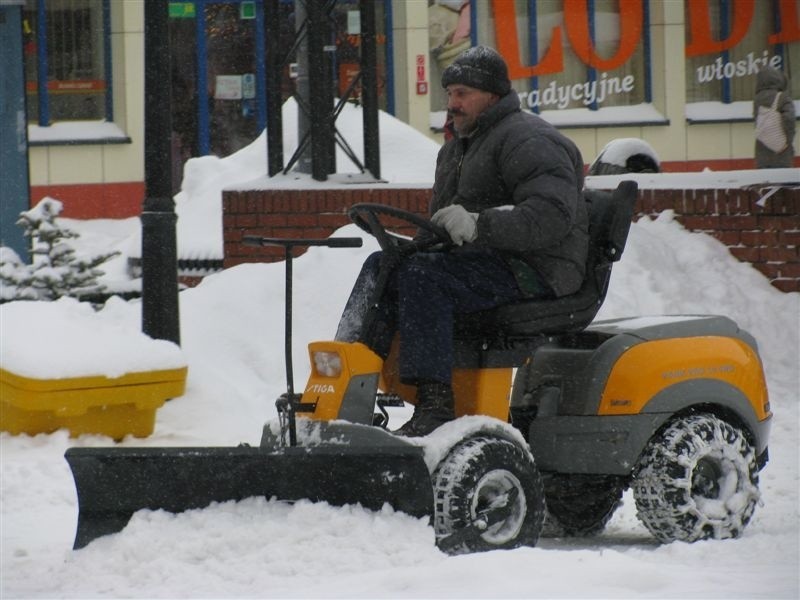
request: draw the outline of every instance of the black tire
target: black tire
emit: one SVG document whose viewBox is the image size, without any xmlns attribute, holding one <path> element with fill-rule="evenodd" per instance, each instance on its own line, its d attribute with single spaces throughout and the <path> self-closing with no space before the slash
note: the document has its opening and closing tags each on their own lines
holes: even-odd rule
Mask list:
<svg viewBox="0 0 800 600">
<path fill-rule="evenodd" d="M 534 546 L 538 540 L 542 525 L 544 510 L 544 498 L 541 479 L 533 458 L 527 450 L 506 439 L 492 436 L 481 435 L 463 440 L 451 450 L 438 466 L 433 477 L 435 505 L 434 527 L 439 547 L 452 554 L 514 548 L 520 546 Z M 502 499 L 510 498 L 510 515 L 480 532 L 473 527 L 479 514 L 490 507 L 503 506 Z"/>
<path fill-rule="evenodd" d="M 588 537 L 601 533 L 621 503 L 622 494 L 625 486 L 622 478 L 613 476 L 599 475 L 569 474 L 551 473 L 543 475 L 543 479 L 546 504 L 546 513 L 542 536 L 547 537 Z"/>
<path fill-rule="evenodd" d="M 739 537 L 751 518 L 759 499 L 756 453 L 741 430 L 712 415 L 699 414 L 683 417 L 671 423 L 648 443 L 636 467 L 632 486 L 639 518 L 649 531 L 661 542 L 681 541 L 690 542 L 705 539 L 722 539 Z"/>
</svg>

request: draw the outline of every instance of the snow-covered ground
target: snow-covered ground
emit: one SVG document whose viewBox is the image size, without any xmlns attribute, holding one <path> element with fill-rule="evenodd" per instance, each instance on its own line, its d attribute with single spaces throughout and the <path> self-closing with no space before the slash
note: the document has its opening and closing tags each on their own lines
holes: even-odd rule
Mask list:
<svg viewBox="0 0 800 600">
<path fill-rule="evenodd" d="M 689 233 L 667 213 L 655 220 L 641 219 L 633 226 L 625 254 L 613 273 L 610 292 L 599 318 L 708 313 L 730 316 L 758 339 L 766 371 L 774 416 L 769 463 L 761 474 L 762 502 L 741 539 L 659 545 L 637 521 L 630 493 L 603 534 L 586 540 L 542 539 L 538 547 L 454 557 L 438 552 L 428 523 L 388 509 L 375 513 L 356 506 L 341 508 L 303 502 L 291 506 L 261 499 L 222 504 L 177 515 L 160 512 L 139 512 L 122 532 L 95 541 L 80 551 L 71 551 L 77 516 L 76 491 L 63 454 L 71 446 L 109 446 L 112 441 L 99 435 L 70 439 L 65 431 L 34 436 L 0 434 L 0 598 L 286 598 L 290 597 L 529 598 L 797 598 L 800 593 L 800 476 L 798 396 L 800 392 L 800 294 L 782 294 L 754 269 L 735 260 L 721 243 L 706 235 Z M 153 436 L 122 441 L 125 446 L 225 445 L 259 442 L 262 423 L 275 417 L 274 399 L 286 389 L 283 356 L 283 263 L 242 265 L 206 278 L 200 286 L 180 293 L 181 358 L 190 367 L 186 393 L 159 410 Z M 65 357 L 79 356 L 103 343 L 110 352 L 94 354 L 97 368 L 110 371 L 141 360 L 139 302 L 111 300 L 101 312 L 89 314 L 70 299 L 52 303 L 13 303 L 0 306 L 0 366 L 10 357 L 27 356 L 29 373 L 47 373 L 40 349 L 53 341 Z M 377 245 L 367 237 L 363 249 L 311 249 L 295 261 L 294 350 L 295 380 L 300 385 L 308 375 L 306 343 L 332 337 L 344 302 L 362 261 Z M 87 246 L 116 247 L 139 235 L 136 219 L 114 225 L 72 222 Z M 59 323 L 88 321 L 83 334 L 58 335 Z M 34 334 L 10 336 L 9 320 L 29 323 Z M 392 413 L 394 427 L 409 415 L 405 408 Z M 335 235 L 364 235 L 354 226 L 347 226 Z M 49 352 L 46 365 L 59 360 L 59 352 Z"/>
</svg>

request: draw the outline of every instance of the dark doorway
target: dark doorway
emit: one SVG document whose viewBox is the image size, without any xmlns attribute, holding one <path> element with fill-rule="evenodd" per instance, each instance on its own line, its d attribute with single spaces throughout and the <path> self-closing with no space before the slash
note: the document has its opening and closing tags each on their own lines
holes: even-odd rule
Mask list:
<svg viewBox="0 0 800 600">
<path fill-rule="evenodd" d="M 175 190 L 179 189 L 184 164 L 189 157 L 206 155 L 227 156 L 246 146 L 258 137 L 265 125 L 263 10 L 261 2 L 241 0 L 196 0 L 192 2 L 171 2 L 170 38 L 171 48 L 173 129 L 173 181 Z"/>
</svg>

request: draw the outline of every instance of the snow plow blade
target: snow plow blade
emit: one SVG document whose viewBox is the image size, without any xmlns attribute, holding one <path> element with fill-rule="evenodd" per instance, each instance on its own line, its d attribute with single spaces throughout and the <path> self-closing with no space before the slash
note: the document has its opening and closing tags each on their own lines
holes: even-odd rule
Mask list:
<svg viewBox="0 0 800 600">
<path fill-rule="evenodd" d="M 73 548 L 82 548 L 96 538 L 121 531 L 135 512 L 142 509 L 163 510 L 174 513 L 205 507 L 214 502 L 237 501 L 250 497 L 263 497 L 289 501 L 302 500 L 323 501 L 336 506 L 359 504 L 368 509 L 380 510 L 386 502 L 396 510 L 418 517 L 430 516 L 434 510 L 430 476 L 420 448 L 404 443 L 378 447 L 353 447 L 341 444 L 267 449 L 247 446 L 231 447 L 162 448 L 70 448 L 65 455 L 75 479 L 79 506 L 77 530 Z"/>
</svg>

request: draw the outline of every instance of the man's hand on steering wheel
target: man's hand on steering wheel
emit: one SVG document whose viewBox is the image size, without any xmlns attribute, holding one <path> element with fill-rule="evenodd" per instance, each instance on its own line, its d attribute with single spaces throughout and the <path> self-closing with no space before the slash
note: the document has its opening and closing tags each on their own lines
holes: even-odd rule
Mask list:
<svg viewBox="0 0 800 600">
<path fill-rule="evenodd" d="M 445 229 L 449 235 L 453 243 L 459 246 L 466 242 L 473 242 L 477 237 L 477 225 L 478 213 L 468 212 L 462 205 L 456 204 L 452 204 L 438 210 L 431 218 L 432 223 Z"/>
<path fill-rule="evenodd" d="M 364 231 L 374 236 L 384 252 L 404 254 L 412 254 L 416 252 L 444 250 L 453 245 L 453 241 L 445 228 L 436 224 L 429 220 L 414 213 L 390 206 L 370 203 L 358 203 L 351 207 L 348 214 L 353 222 Z M 381 222 L 380 215 L 399 219 L 415 226 L 421 231 L 412 239 L 387 229 L 387 225 Z"/>
</svg>

